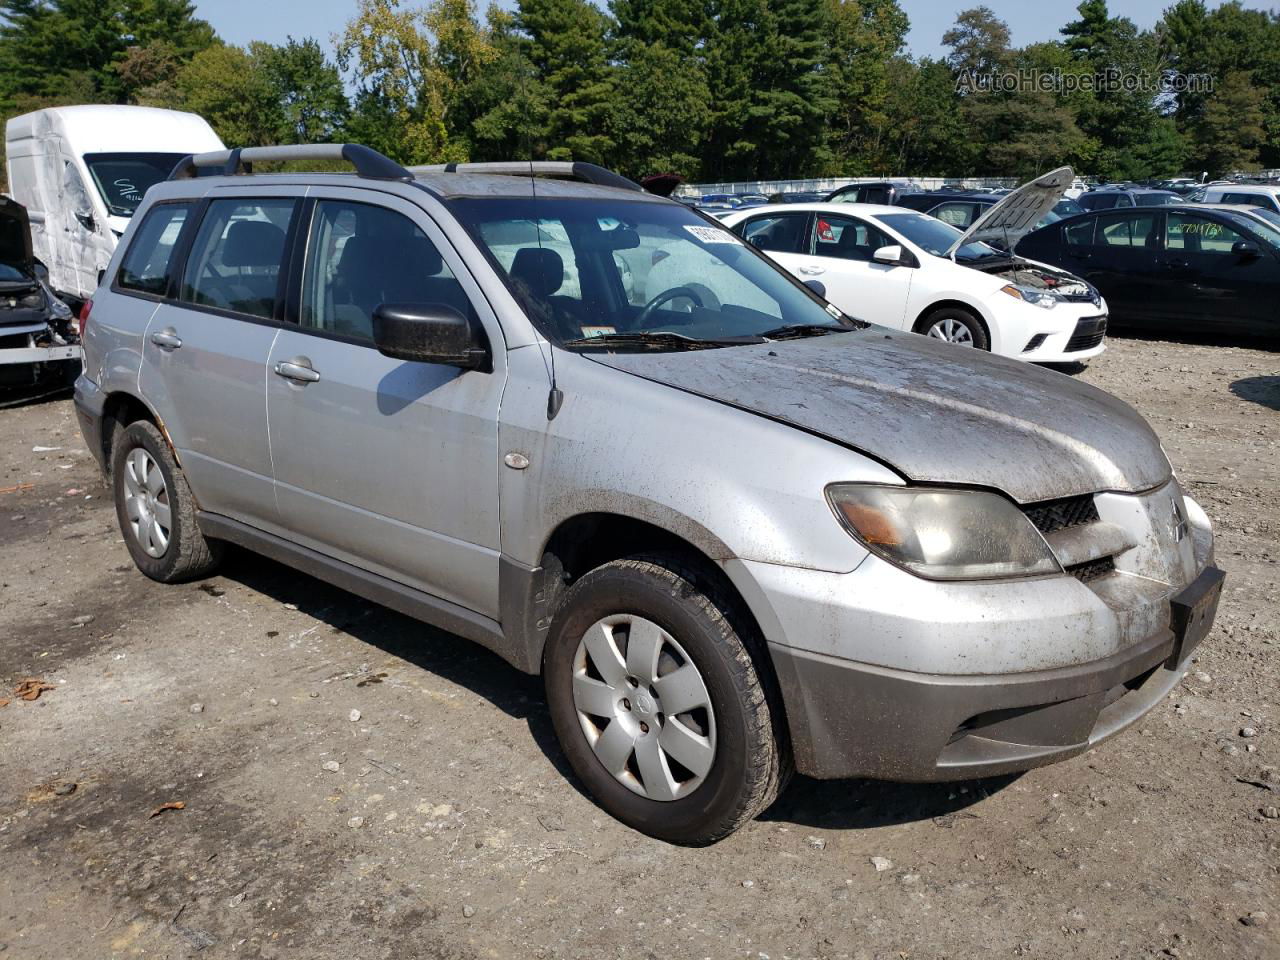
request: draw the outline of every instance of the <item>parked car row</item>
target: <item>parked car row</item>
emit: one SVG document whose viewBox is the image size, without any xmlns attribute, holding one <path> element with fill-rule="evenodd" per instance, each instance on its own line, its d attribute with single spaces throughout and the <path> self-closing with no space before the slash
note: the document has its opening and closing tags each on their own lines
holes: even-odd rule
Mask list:
<svg viewBox="0 0 1280 960">
<path fill-rule="evenodd" d="M 676 843 L 708 844 L 736 830 L 783 791 L 791 774 L 929 781 L 1007 774 L 1074 756 L 1134 725 L 1178 684 L 1212 624 L 1223 583 L 1206 514 L 1182 489 L 1153 431 L 1132 409 L 1098 389 L 1039 367 L 953 345 L 964 340 L 1024 358 L 1066 357 L 1100 350 L 1105 303 L 1087 282 L 984 244 L 1032 228 L 1060 198 L 1069 169 L 1016 190 L 963 231 L 909 208 L 821 203 L 733 210 L 727 226 L 586 163 L 462 164 L 407 170 L 363 146 L 229 150 L 188 158 L 143 197 L 84 314 L 85 363 L 74 401 L 87 446 L 107 472 L 126 549 L 145 576 L 170 583 L 208 575 L 234 542 L 490 648 L 518 670 L 542 676 L 555 730 L 572 770 L 607 812 L 637 829 Z M 251 175 L 253 162 L 344 159 L 356 174 Z"/>
</svg>

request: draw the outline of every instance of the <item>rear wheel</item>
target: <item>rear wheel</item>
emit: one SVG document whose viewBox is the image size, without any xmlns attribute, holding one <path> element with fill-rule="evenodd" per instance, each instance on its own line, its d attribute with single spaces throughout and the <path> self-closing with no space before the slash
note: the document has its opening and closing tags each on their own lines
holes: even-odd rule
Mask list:
<svg viewBox="0 0 1280 960">
<path fill-rule="evenodd" d="M 199 578 L 211 573 L 221 558 L 222 544 L 205 538 L 197 526 L 195 502 L 166 440 L 154 424 L 140 420 L 132 423 L 119 432 L 113 445 L 111 476 L 118 520 L 127 547 L 138 568 L 150 578 L 167 583 Z"/>
<path fill-rule="evenodd" d="M 617 819 L 654 837 L 681 844 L 707 844 L 729 835 L 771 803 L 785 782 L 790 763 L 766 681 L 730 618 L 732 605 L 715 587 L 671 557 L 653 556 L 613 561 L 583 576 L 568 592 L 553 623 L 544 658 L 544 677 L 553 723 L 571 765 L 603 808 Z"/>
<path fill-rule="evenodd" d="M 929 337 L 946 341 L 957 345 L 989 350 L 989 339 L 985 328 L 974 314 L 962 308 L 947 306 L 933 311 L 917 324 L 916 331 Z"/>
</svg>

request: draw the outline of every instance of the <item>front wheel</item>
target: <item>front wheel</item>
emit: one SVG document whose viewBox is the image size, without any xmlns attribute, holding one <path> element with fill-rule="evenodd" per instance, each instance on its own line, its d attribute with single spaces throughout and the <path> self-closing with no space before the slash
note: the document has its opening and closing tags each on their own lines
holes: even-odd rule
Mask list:
<svg viewBox="0 0 1280 960">
<path fill-rule="evenodd" d="M 544 679 L 554 727 L 573 769 L 607 813 L 636 829 L 669 842 L 694 845 L 708 844 L 727 836 L 774 801 L 790 769 L 776 706 L 770 703 L 767 682 L 730 619 L 732 605 L 716 588 L 671 557 L 653 556 L 613 561 L 585 575 L 569 590 L 553 623 L 544 657 Z"/>
<path fill-rule="evenodd" d="M 959 345 L 985 350 L 990 350 L 989 339 L 985 328 L 973 313 L 958 307 L 943 307 L 932 312 L 917 324 L 916 331 L 929 337 L 942 340 Z"/>
</svg>

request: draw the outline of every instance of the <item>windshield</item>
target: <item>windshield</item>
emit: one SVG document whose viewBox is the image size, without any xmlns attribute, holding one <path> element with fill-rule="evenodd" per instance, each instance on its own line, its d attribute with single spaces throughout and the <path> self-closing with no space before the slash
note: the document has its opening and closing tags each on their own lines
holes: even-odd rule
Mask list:
<svg viewBox="0 0 1280 960">
<path fill-rule="evenodd" d="M 129 217 L 136 209 L 148 188 L 157 183 L 166 180 L 178 162 L 187 155 L 182 153 L 102 153 L 85 155 L 84 159 L 93 180 L 111 215 Z"/>
<path fill-rule="evenodd" d="M 1251 210 L 1251 214 L 1264 220 L 1275 230 L 1280 231 L 1280 213 L 1272 209 L 1263 207 L 1256 207 Z M 1279 242 L 1276 246 L 1280 246 Z"/>
<path fill-rule="evenodd" d="M 726 342 L 753 342 L 784 327 L 822 327 L 831 332 L 854 328 L 851 322 L 725 228 L 713 225 L 686 207 L 675 203 L 585 198 L 494 198 L 454 198 L 448 205 L 506 279 L 509 288 L 543 335 L 562 345 L 591 346 L 592 339 L 610 343 L 652 335 L 644 348 L 679 349 L 690 344 L 724 346 Z"/>
<path fill-rule="evenodd" d="M 896 231 L 918 247 L 935 256 L 946 257 L 947 252 L 962 235 L 961 231 L 952 226 L 925 214 L 905 213 L 878 214 L 875 218 Z M 983 242 L 969 242 L 960 247 L 956 254 L 957 261 L 972 261 L 1007 256 Z"/>
<path fill-rule="evenodd" d="M 1168 205 L 1181 202 L 1181 198 L 1177 195 L 1172 193 L 1141 193 L 1134 195 L 1134 199 L 1137 206 L 1146 207 Z"/>
<path fill-rule="evenodd" d="M 1248 215 L 1234 211 L 1223 211 L 1232 222 L 1240 226 L 1247 231 L 1260 235 L 1269 246 L 1280 253 L 1280 214 L 1264 208 L 1255 208 Z"/>
</svg>

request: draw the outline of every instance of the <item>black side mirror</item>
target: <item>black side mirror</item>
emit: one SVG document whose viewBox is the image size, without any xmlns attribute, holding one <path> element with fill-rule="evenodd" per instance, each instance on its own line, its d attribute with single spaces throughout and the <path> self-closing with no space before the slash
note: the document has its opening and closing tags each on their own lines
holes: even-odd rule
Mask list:
<svg viewBox="0 0 1280 960">
<path fill-rule="evenodd" d="M 1256 243 L 1248 241 L 1236 241 L 1232 247 L 1232 253 L 1242 259 L 1253 259 L 1261 256 L 1261 251 L 1259 247 Z"/>
<path fill-rule="evenodd" d="M 469 370 L 491 371 L 491 358 L 483 329 L 453 308 L 442 304 L 418 303 L 383 303 L 375 309 L 372 319 L 373 339 L 379 352 L 394 359 L 454 366 Z"/>
</svg>

